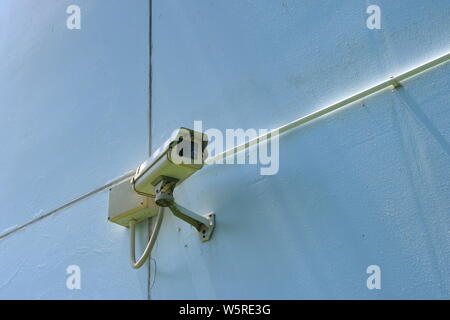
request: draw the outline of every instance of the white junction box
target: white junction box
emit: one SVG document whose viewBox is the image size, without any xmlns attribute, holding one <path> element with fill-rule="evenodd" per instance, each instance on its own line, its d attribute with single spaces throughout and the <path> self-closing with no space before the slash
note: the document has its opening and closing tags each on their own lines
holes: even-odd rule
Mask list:
<svg viewBox="0 0 450 320">
<path fill-rule="evenodd" d="M 124 181 L 109 188 L 108 220 L 128 228 L 130 220 L 135 220 L 138 222 L 157 215 L 159 208 L 155 203 L 153 198 L 151 198 L 135 193 L 129 180 Z"/>
</svg>

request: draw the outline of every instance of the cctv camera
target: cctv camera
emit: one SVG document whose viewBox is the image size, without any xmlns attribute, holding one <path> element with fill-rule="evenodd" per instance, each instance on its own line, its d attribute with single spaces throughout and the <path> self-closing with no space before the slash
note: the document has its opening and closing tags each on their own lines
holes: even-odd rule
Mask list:
<svg viewBox="0 0 450 320">
<path fill-rule="evenodd" d="M 180 128 L 174 132 L 171 138 L 160 148 L 156 150 L 150 158 L 140 165 L 131 181 L 134 190 L 139 194 L 154 198 L 154 203 L 160 207 L 168 207 L 175 216 L 185 221 L 195 227 L 200 234 L 201 241 L 209 241 L 214 227 L 214 214 L 200 215 L 193 212 L 181 206 L 176 203 L 173 194 L 175 187 L 203 167 L 207 154 L 206 148 L 208 141 L 206 134 L 185 128 Z"/>
<path fill-rule="evenodd" d="M 208 141 L 206 134 L 185 128 L 180 128 L 173 133 L 171 138 L 161 147 L 156 150 L 150 158 L 138 167 L 131 181 L 132 188 L 124 184 L 120 184 L 110 189 L 109 220 L 124 226 L 130 226 L 130 260 L 133 268 L 140 268 L 148 258 L 154 245 L 162 223 L 164 208 L 168 207 L 174 215 L 193 226 L 199 233 L 201 241 L 209 241 L 215 226 L 215 215 L 211 213 L 204 215 L 197 214 L 177 204 L 174 199 L 173 192 L 176 186 L 203 167 L 207 154 L 206 148 Z M 136 223 L 156 215 L 156 220 L 147 245 L 141 257 L 136 261 L 135 252 L 135 239 Z M 141 196 L 136 195 L 132 189 Z"/>
<path fill-rule="evenodd" d="M 131 181 L 134 189 L 138 194 L 154 197 L 156 193 L 155 188 L 164 178 L 169 179 L 179 184 L 198 170 L 202 168 L 207 155 L 206 149 L 208 141 L 206 134 L 185 128 L 180 128 L 173 133 L 171 138 L 164 143 L 163 146 L 156 150 L 149 159 L 144 162 L 138 167 L 134 176 Z"/>
</svg>

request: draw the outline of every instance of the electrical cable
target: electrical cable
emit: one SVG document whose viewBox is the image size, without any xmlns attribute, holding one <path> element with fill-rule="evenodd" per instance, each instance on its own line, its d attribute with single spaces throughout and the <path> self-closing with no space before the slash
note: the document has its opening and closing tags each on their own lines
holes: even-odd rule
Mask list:
<svg viewBox="0 0 450 320">
<path fill-rule="evenodd" d="M 146 247 L 141 257 L 136 262 L 135 253 L 135 238 L 136 220 L 132 220 L 129 222 L 130 232 L 130 250 L 131 266 L 136 269 L 140 268 L 145 262 L 149 256 L 153 248 L 157 238 L 163 220 L 164 212 L 164 208 L 160 206 L 156 219 L 157 219 Z"/>
</svg>

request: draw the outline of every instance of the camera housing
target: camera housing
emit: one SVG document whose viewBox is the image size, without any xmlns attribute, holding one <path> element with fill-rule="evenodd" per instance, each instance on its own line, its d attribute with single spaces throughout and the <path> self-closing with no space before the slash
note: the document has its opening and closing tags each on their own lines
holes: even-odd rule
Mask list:
<svg viewBox="0 0 450 320">
<path fill-rule="evenodd" d="M 198 232 L 202 242 L 209 241 L 215 228 L 215 214 L 211 212 L 205 215 L 200 215 L 185 208 L 175 202 L 173 192 L 176 186 L 203 167 L 207 154 L 206 150 L 208 139 L 204 133 L 185 128 L 180 128 L 173 133 L 170 139 L 165 142 L 163 146 L 157 149 L 152 156 L 140 165 L 130 181 L 124 181 L 110 188 L 109 193 L 108 220 L 130 229 L 130 261 L 133 268 L 140 268 L 148 258 L 153 248 L 161 226 L 164 215 L 164 208 L 168 208 L 175 216 L 193 226 Z M 136 224 L 142 221 L 156 216 L 156 220 L 146 247 L 140 258 L 136 262 L 135 249 L 135 240 Z"/>
<path fill-rule="evenodd" d="M 180 128 L 173 133 L 170 139 L 165 142 L 162 147 L 156 150 L 153 155 L 138 167 L 135 174 L 131 180 L 132 187 L 136 193 L 149 197 L 154 198 L 154 202 L 157 206 L 162 208 L 166 207 L 170 209 L 175 216 L 183 220 L 191 225 L 199 232 L 201 241 L 208 241 L 211 237 L 215 224 L 215 214 L 211 212 L 205 215 L 200 215 L 185 208 L 176 203 L 173 194 L 174 189 L 187 178 L 203 167 L 207 156 L 207 149 L 208 139 L 206 134 L 187 128 Z"/>
<path fill-rule="evenodd" d="M 142 195 L 153 197 L 156 195 L 155 188 L 164 178 L 175 180 L 177 185 L 203 167 L 205 159 L 207 158 L 207 149 L 208 139 L 206 134 L 186 128 L 180 128 L 173 133 L 170 139 L 154 152 L 151 157 L 141 164 L 137 169 L 135 174 L 131 180 L 131 183 L 135 192 Z"/>
</svg>

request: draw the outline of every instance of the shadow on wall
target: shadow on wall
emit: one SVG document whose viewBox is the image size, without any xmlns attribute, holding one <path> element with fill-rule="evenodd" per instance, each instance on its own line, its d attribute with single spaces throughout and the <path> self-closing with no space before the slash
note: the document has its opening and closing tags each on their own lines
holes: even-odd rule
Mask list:
<svg viewBox="0 0 450 320">
<path fill-rule="evenodd" d="M 398 96 L 409 111 L 411 111 L 416 119 L 426 128 L 439 144 L 445 152 L 450 156 L 450 144 L 433 123 L 433 122 L 422 110 L 424 106 L 421 107 L 409 94 L 404 88 L 400 88 L 396 91 Z"/>
</svg>

